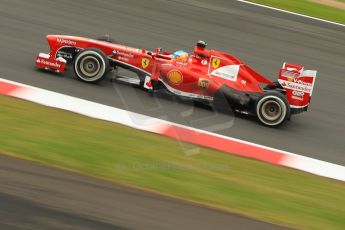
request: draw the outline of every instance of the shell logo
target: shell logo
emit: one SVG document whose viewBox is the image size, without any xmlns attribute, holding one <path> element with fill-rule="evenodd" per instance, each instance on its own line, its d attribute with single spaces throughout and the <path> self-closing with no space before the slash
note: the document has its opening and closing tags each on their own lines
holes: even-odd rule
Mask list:
<svg viewBox="0 0 345 230">
<path fill-rule="evenodd" d="M 176 70 L 171 70 L 169 73 L 168 71 L 167 78 L 170 84 L 176 85 L 180 85 L 181 84 L 183 80 L 183 76 L 181 72 Z"/>
</svg>

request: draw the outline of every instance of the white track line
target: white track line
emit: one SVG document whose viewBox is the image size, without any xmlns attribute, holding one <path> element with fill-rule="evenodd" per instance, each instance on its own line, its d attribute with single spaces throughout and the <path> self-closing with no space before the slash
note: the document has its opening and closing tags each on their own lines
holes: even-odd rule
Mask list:
<svg viewBox="0 0 345 230">
<path fill-rule="evenodd" d="M 335 25 L 343 27 L 345 27 L 345 24 L 343 24 L 327 20 L 315 17 L 302 14 L 281 9 L 265 5 L 248 1 L 244 0 L 236 0 L 236 1 L 244 3 L 261 7 L 265 8 L 282 12 L 286 13 L 303 17 L 319 21 L 332 24 Z"/>
<path fill-rule="evenodd" d="M 341 181 L 345 181 L 345 167 L 343 166 L 284 151 L 253 143 L 193 128 L 163 120 L 97 103 L 74 97 L 39 88 L 23 84 L 0 78 L 0 94 L 11 96 L 38 103 L 44 105 L 66 110 L 85 115 L 91 117 L 121 124 L 135 128 L 171 137 L 180 140 L 234 154 L 262 160 L 276 165 L 285 166 L 325 177 L 336 179 Z M 178 135 L 179 131 L 182 136 Z M 253 154 L 247 155 L 249 153 Z"/>
</svg>

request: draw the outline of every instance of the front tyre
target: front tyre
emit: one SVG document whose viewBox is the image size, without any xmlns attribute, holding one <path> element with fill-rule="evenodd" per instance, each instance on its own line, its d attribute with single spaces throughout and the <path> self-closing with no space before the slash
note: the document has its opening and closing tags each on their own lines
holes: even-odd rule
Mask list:
<svg viewBox="0 0 345 230">
<path fill-rule="evenodd" d="M 101 81 L 106 75 L 109 71 L 109 62 L 106 56 L 100 50 L 91 48 L 92 49 L 86 49 L 80 52 L 76 57 L 73 64 L 74 70 L 76 77 L 82 81 L 90 83 L 95 83 Z"/>
<path fill-rule="evenodd" d="M 255 109 L 256 109 L 256 114 L 261 123 L 262 123 L 267 126 L 274 127 L 278 126 L 284 123 L 290 116 L 290 107 L 288 102 L 286 98 L 281 93 L 273 91 L 268 91 L 260 97 L 257 101 Z"/>
</svg>

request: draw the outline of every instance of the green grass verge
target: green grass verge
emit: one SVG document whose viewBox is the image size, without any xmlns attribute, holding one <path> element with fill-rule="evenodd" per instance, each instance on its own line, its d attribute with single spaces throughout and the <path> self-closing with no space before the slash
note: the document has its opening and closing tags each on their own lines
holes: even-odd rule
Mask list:
<svg viewBox="0 0 345 230">
<path fill-rule="evenodd" d="M 287 10 L 303 14 L 320 18 L 336 22 L 345 24 L 345 10 L 341 9 L 335 8 L 328 6 L 311 2 L 307 0 L 251 0 L 249 1 L 254 2 L 270 6 Z"/>
<path fill-rule="evenodd" d="M 44 163 L 48 165 L 66 169 L 128 185 L 137 187 L 180 198 L 224 210 L 235 212 L 266 221 L 302 229 L 344 229 L 345 223 L 345 184 L 287 168 L 274 166 L 258 161 L 231 155 L 200 147 L 200 154 L 187 156 L 177 141 L 165 137 L 102 121 L 89 118 L 65 111 L 54 109 L 12 98 L 0 96 L 0 152 L 11 155 Z"/>
</svg>

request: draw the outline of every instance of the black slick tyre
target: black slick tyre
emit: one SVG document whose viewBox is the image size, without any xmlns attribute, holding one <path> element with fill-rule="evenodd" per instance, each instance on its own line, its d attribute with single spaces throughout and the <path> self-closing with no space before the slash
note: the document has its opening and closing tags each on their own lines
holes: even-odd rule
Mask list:
<svg viewBox="0 0 345 230">
<path fill-rule="evenodd" d="M 258 98 L 257 103 L 256 101 L 255 111 L 258 118 L 261 123 L 267 126 L 274 127 L 280 126 L 282 124 L 287 120 L 289 119 L 290 115 L 290 106 L 287 100 L 284 96 L 284 95 L 278 92 L 272 91 L 268 91 Z"/>
<path fill-rule="evenodd" d="M 109 71 L 109 61 L 107 57 L 105 56 L 103 52 L 98 49 L 90 48 L 91 49 L 86 49 L 79 52 L 75 58 L 73 65 L 73 67 L 76 77 L 82 81 L 90 83 L 95 83 L 101 81 L 106 76 Z"/>
</svg>

